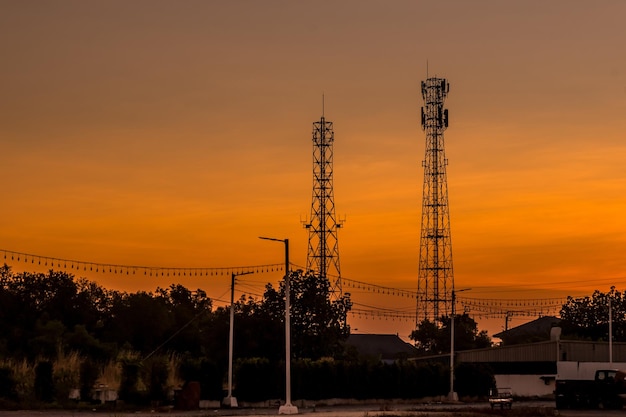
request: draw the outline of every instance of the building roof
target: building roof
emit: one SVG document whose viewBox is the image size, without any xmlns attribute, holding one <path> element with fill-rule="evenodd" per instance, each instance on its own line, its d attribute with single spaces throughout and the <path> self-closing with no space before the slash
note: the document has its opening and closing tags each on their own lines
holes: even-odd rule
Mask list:
<svg viewBox="0 0 626 417">
<path fill-rule="evenodd" d="M 532 337 L 538 337 L 545 340 L 550 340 L 550 331 L 552 327 L 557 326 L 560 322 L 559 318 L 552 316 L 545 316 L 513 328 L 493 335 L 495 337 L 504 340 L 517 340 Z"/>
<path fill-rule="evenodd" d="M 402 357 L 409 357 L 416 356 L 418 352 L 414 346 L 404 341 L 396 334 L 350 334 L 346 343 L 355 347 L 360 355 L 380 358 L 382 360 L 398 359 Z"/>
</svg>

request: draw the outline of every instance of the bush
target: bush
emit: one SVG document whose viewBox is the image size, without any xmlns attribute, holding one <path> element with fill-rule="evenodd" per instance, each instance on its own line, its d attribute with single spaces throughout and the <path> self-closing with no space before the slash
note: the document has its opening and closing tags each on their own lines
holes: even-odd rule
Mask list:
<svg viewBox="0 0 626 417">
<path fill-rule="evenodd" d="M 12 369 L 5 367 L 0 367 L 0 398 L 13 401 L 17 401 L 18 397 L 16 387 L 16 382 L 14 378 Z"/>
<path fill-rule="evenodd" d="M 140 365 L 139 363 L 131 360 L 124 360 L 122 363 L 122 370 L 121 381 L 118 396 L 119 394 L 119 399 L 131 404 L 139 404 L 141 399 L 138 388 Z"/>
<path fill-rule="evenodd" d="M 169 374 L 168 360 L 164 358 L 160 357 L 154 359 L 148 365 L 149 373 L 149 384 L 148 382 L 149 397 L 151 401 L 164 402 L 167 400 L 167 393 L 168 389 L 167 385 Z"/>
<path fill-rule="evenodd" d="M 100 367 L 95 362 L 90 359 L 86 359 L 81 363 L 80 367 L 79 376 L 79 380 L 80 396 L 83 401 L 88 401 L 92 398 L 93 388 L 100 374 Z"/>
<path fill-rule="evenodd" d="M 53 366 L 51 361 L 43 361 L 38 363 L 35 369 L 35 380 L 34 387 L 36 399 L 43 402 L 52 402 L 54 398 L 53 371 Z"/>
<path fill-rule="evenodd" d="M 375 399 L 386 399 L 403 398 L 407 399 L 441 395 L 445 395 L 449 389 L 449 369 L 440 363 L 421 363 L 409 361 L 401 361 L 388 364 L 377 361 L 339 361 L 322 359 L 317 361 L 305 360 L 295 361 L 292 365 L 292 378 L 294 398 L 312 400 L 335 398 Z M 282 398 L 281 390 L 276 398 Z"/>
<path fill-rule="evenodd" d="M 57 403 L 64 404 L 68 402 L 69 396 L 71 390 L 79 387 L 80 381 L 80 368 L 82 359 L 77 352 L 72 352 L 66 355 L 62 350 L 58 354 L 53 366 L 53 373 L 54 393 Z"/>
<path fill-rule="evenodd" d="M 335 362 L 331 359 L 322 359 L 315 361 L 309 359 L 297 360 L 292 364 L 293 386 L 294 398 L 305 398 L 311 400 L 317 400 L 330 398 L 338 391 L 337 380 L 337 367 Z"/>
<path fill-rule="evenodd" d="M 271 399 L 275 399 L 284 397 L 284 378 L 280 378 L 284 375 L 284 367 L 271 362 L 265 358 L 249 358 L 238 360 L 235 369 L 235 377 L 237 392 L 237 398 L 246 401 L 261 401 Z"/>
<path fill-rule="evenodd" d="M 201 398 L 208 400 L 221 400 L 223 397 L 223 389 L 224 373 L 223 368 L 215 364 L 215 362 L 204 359 L 197 359 L 188 357 L 181 360 L 179 371 L 179 377 L 186 383 L 196 381 L 200 383 L 201 389 Z"/>
<path fill-rule="evenodd" d="M 490 389 L 495 388 L 495 379 L 491 369 L 487 364 L 469 363 L 460 363 L 455 369 L 455 389 L 460 396 L 487 397 L 489 394 Z"/>
</svg>

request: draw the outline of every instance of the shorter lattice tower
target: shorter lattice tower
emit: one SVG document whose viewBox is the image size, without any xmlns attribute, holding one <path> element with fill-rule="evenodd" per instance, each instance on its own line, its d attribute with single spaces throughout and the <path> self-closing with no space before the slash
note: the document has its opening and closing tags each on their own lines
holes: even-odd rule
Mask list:
<svg viewBox="0 0 626 417">
<path fill-rule="evenodd" d="M 423 161 L 424 175 L 418 281 L 418 293 L 416 319 L 417 323 L 427 319 L 434 322 L 442 316 L 450 313 L 454 286 L 447 178 L 446 172 L 447 160 L 445 156 L 443 131 L 448 127 L 448 110 L 443 108 L 444 102 L 449 92 L 449 84 L 446 79 L 432 77 L 421 83 L 421 90 L 424 103 L 421 114 L 421 125 L 426 134 L 425 160 Z"/>
<path fill-rule="evenodd" d="M 334 136 L 333 123 L 326 120 L 323 112 L 320 120 L 313 123 L 313 188 L 310 220 L 303 223 L 308 232 L 308 240 L 307 269 L 330 281 L 333 299 L 339 298 L 342 294 L 341 274 L 338 245 L 338 229 L 342 227 L 342 222 L 338 221 L 335 211 L 333 184 L 333 148 Z"/>
</svg>

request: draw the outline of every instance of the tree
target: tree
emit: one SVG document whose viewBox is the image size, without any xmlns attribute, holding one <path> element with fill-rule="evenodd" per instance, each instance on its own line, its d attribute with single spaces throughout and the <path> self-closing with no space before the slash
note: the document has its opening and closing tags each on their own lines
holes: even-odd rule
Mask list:
<svg viewBox="0 0 626 417">
<path fill-rule="evenodd" d="M 428 320 L 422 321 L 409 337 L 416 342 L 416 345 L 422 352 L 430 354 L 440 354 L 449 352 L 451 339 L 450 318 L 443 315 L 440 319 L 441 326 Z M 467 313 L 460 315 L 455 315 L 455 350 L 464 350 L 491 347 L 491 340 L 486 331 L 479 331 L 476 321 L 470 317 Z"/>
<path fill-rule="evenodd" d="M 331 293 L 330 284 L 327 278 L 320 277 L 312 272 L 303 273 L 302 269 L 290 272 L 290 290 L 292 350 L 295 358 L 307 358 L 316 359 L 327 356 L 336 356 L 343 352 L 342 342 L 346 340 L 349 334 L 349 327 L 347 323 L 347 315 L 352 306 L 349 295 L 343 295 L 335 301 L 330 300 Z M 263 309 L 276 321 L 283 321 L 285 313 L 285 284 L 284 279 L 280 282 L 278 291 L 269 283 L 264 294 Z"/>
<path fill-rule="evenodd" d="M 613 328 L 613 335 L 616 340 L 623 340 L 626 336 L 626 296 L 621 292 L 616 290 L 613 286 L 607 294 L 596 290 L 590 298 L 589 296 L 578 298 L 568 297 L 560 312 L 563 334 L 571 337 L 595 340 L 608 340 L 608 333 L 609 311 L 608 306 L 610 301 L 612 310 Z"/>
<path fill-rule="evenodd" d="M 266 358 L 272 361 L 281 360 L 284 356 L 284 337 L 285 331 L 283 322 L 277 319 L 267 310 L 262 302 L 250 297 L 246 299 L 243 295 L 242 298 L 235 303 L 235 319 L 236 323 L 235 328 L 235 353 L 237 358 Z M 227 313 L 225 308 L 223 314 Z"/>
<path fill-rule="evenodd" d="M 187 352 L 199 355 L 202 351 L 204 345 L 202 342 L 206 325 L 209 320 L 212 307 L 212 301 L 203 290 L 199 289 L 192 291 L 179 284 L 173 284 L 166 288 L 157 288 L 155 297 L 161 301 L 167 309 L 172 319 L 172 328 L 168 330 L 171 338 L 164 348 L 181 352 Z"/>
<path fill-rule="evenodd" d="M 95 331 L 102 319 L 107 316 L 109 301 L 109 294 L 96 284 L 83 279 L 77 280 L 70 274 L 51 270 L 47 273 L 28 273 L 12 274 L 9 266 L 5 265 L 0 270 L 0 333 L 3 340 L 0 343 L 13 358 L 25 357 L 34 358 L 40 355 L 53 359 L 57 345 L 67 343 L 68 330 L 72 330 L 78 326 L 83 326 L 86 332 L 90 334 Z"/>
<path fill-rule="evenodd" d="M 416 329 L 409 336 L 410 339 L 414 341 L 417 348 L 425 353 L 436 354 L 441 353 L 441 349 L 442 337 L 445 337 L 440 327 L 434 322 L 426 319 L 419 323 Z M 448 332 L 448 337 L 450 337 Z"/>
<path fill-rule="evenodd" d="M 109 341 L 116 342 L 118 346 L 126 345 L 143 353 L 148 353 L 155 349 L 170 336 L 173 320 L 164 301 L 154 297 L 152 293 L 144 292 L 139 292 L 125 295 L 115 302 L 111 309 L 111 318 L 106 322 L 103 336 Z"/>
</svg>

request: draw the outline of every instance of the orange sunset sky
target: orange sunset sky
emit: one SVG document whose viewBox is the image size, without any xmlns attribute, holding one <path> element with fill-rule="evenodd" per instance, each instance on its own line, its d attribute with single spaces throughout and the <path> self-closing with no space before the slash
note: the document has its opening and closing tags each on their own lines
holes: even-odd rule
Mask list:
<svg viewBox="0 0 626 417">
<path fill-rule="evenodd" d="M 347 220 L 339 238 L 342 275 L 346 278 L 416 291 L 425 137 L 420 127 L 420 82 L 428 75 L 448 78 L 452 89 L 446 102 L 451 124 L 445 134 L 456 288 L 473 288 L 467 296 L 491 298 L 539 298 L 589 294 L 595 289 L 626 288 L 626 2 L 619 0 L 583 1 L 334 1 L 73 1 L 35 2 L 0 0 L 0 169 L 3 199 L 0 205 L 0 249 L 89 262 L 170 267 L 213 267 L 281 263 L 284 255 L 279 245 L 257 239 L 261 235 L 291 239 L 291 262 L 305 266 L 307 234 L 300 221 L 310 216 L 312 189 L 312 123 L 320 118 L 324 93 L 326 119 L 335 122 L 334 181 L 337 214 Z M 125 291 L 151 290 L 174 283 L 145 276 L 86 275 L 104 286 Z M 405 338 L 414 325 L 410 322 L 354 319 L 350 323 L 361 332 L 397 332 Z M 353 290 L 354 302 L 414 312 L 415 299 L 370 296 Z M 225 299 L 230 277 L 175 280 L 190 288 L 203 288 L 213 297 Z M 277 282 L 280 272 L 249 277 L 259 294 L 265 282 Z M 500 330 L 504 321 L 486 325 L 491 334 Z M 9 262 L 15 271 L 31 270 L 31 266 Z"/>
</svg>

